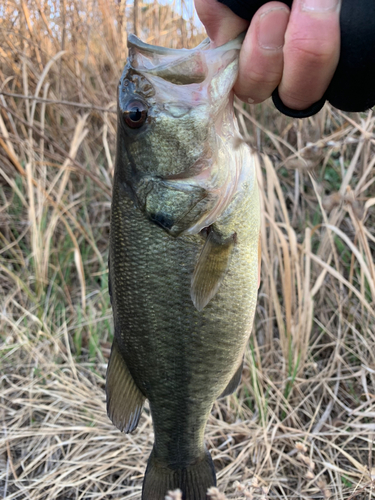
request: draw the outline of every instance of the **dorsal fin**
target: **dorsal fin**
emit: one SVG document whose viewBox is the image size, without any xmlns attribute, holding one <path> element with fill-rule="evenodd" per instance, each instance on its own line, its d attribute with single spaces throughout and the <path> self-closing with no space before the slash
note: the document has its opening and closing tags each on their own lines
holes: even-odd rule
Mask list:
<svg viewBox="0 0 375 500">
<path fill-rule="evenodd" d="M 231 395 L 237 388 L 241 380 L 241 379 L 244 363 L 243 358 L 238 368 L 230 381 L 225 389 L 219 397 L 220 398 L 222 398 Z"/>
</svg>

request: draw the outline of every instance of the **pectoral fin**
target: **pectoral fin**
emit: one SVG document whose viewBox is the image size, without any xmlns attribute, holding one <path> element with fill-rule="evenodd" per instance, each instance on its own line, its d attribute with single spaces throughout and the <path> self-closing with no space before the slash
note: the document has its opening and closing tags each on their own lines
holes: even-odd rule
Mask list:
<svg viewBox="0 0 375 500">
<path fill-rule="evenodd" d="M 107 414 L 117 428 L 121 431 L 128 433 L 133 431 L 137 427 L 145 398 L 135 383 L 122 356 L 119 351 L 116 341 L 114 339 L 107 371 L 106 384 L 107 406 Z"/>
<path fill-rule="evenodd" d="M 235 240 L 235 234 L 223 241 L 212 229 L 208 235 L 205 243 L 197 262 L 193 275 L 191 285 L 191 298 L 197 310 L 201 312 L 215 295 L 224 279 L 229 266 L 232 253 L 234 248 Z"/>
<path fill-rule="evenodd" d="M 244 364 L 243 360 L 242 360 L 238 368 L 227 386 L 223 392 L 218 398 L 222 398 L 231 394 L 236 390 L 241 380 L 241 377 L 243 369 L 243 364 Z"/>
</svg>

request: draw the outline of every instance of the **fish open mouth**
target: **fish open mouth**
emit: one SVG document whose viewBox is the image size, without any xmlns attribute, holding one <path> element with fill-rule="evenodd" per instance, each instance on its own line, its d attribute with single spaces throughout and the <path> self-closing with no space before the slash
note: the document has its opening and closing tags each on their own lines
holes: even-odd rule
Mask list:
<svg viewBox="0 0 375 500">
<path fill-rule="evenodd" d="M 194 49 L 171 49 L 147 44 L 134 35 L 130 34 L 128 39 L 129 57 L 133 68 L 146 73 L 160 77 L 167 81 L 176 85 L 186 85 L 202 83 L 207 77 L 209 72 L 208 68 L 207 53 L 218 52 L 223 49 L 219 47 L 212 48 L 208 38 Z M 233 48 L 238 50 L 242 42 L 241 36 L 231 42 L 233 42 Z M 228 63 L 224 61 L 224 66 Z M 228 54 L 228 47 L 226 50 Z"/>
</svg>

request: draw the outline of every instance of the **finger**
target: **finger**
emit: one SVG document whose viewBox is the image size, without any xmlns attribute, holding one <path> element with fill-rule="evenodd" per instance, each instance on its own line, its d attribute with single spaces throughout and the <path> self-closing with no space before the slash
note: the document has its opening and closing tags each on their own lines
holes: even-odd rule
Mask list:
<svg viewBox="0 0 375 500">
<path fill-rule="evenodd" d="M 254 16 L 242 46 L 239 61 L 239 75 L 234 90 L 238 97 L 245 101 L 252 103 L 257 103 L 262 101 L 270 96 L 281 80 L 283 69 L 283 52 L 284 38 L 288 23 L 290 11 L 286 5 L 280 2 L 273 1 L 266 4 L 260 8 Z"/>
<path fill-rule="evenodd" d="M 195 6 L 198 16 L 205 27 L 208 35 L 214 45 L 219 46 L 237 37 L 241 33 L 247 29 L 249 22 L 241 18 L 235 14 L 226 6 L 220 3 L 216 0 L 195 0 Z"/>
<path fill-rule="evenodd" d="M 322 98 L 333 76 L 339 59 L 340 49 L 339 0 L 294 0 L 285 39 L 284 52 L 284 69 L 282 79 L 278 89 L 280 97 L 284 104 L 292 109 L 301 110 L 305 109 Z"/>
</svg>

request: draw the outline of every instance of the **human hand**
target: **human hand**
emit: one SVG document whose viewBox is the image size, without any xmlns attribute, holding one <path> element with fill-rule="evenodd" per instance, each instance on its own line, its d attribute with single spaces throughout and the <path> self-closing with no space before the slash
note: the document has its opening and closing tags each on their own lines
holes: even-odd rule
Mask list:
<svg viewBox="0 0 375 500">
<path fill-rule="evenodd" d="M 340 53 L 340 26 L 339 22 L 340 0 L 294 0 L 291 11 L 284 3 L 272 1 L 259 8 L 250 23 L 234 14 L 229 8 L 215 0 L 194 0 L 197 13 L 214 45 L 219 46 L 234 38 L 248 28 L 240 53 L 238 78 L 234 88 L 236 95 L 245 102 L 258 103 L 268 98 L 277 87 L 280 98 L 285 106 L 295 110 L 305 110 L 322 98 L 336 69 Z"/>
</svg>

